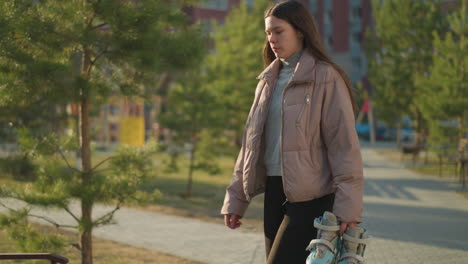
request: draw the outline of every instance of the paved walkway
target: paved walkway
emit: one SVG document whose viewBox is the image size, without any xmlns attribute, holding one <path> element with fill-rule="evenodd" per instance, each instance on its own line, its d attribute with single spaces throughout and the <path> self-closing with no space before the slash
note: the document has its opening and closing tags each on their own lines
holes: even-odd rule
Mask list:
<svg viewBox="0 0 468 264">
<path fill-rule="evenodd" d="M 366 255 L 367 263 L 376 264 L 394 263 L 427 264 L 444 263 L 468 264 L 468 200 L 454 192 L 460 188 L 456 182 L 427 177 L 422 177 L 402 168 L 399 164 L 387 161 L 373 150 L 364 147 L 362 151 L 365 162 L 365 202 L 364 225 L 370 232 L 373 238 Z M 116 213 L 117 224 L 96 229 L 94 234 L 98 237 L 113 240 L 135 246 L 150 249 L 204 262 L 216 264 L 233 264 L 264 263 L 263 237 L 261 233 L 230 230 L 221 225 L 167 215 L 124 208 Z M 46 214 L 65 223 L 72 223 L 72 219 L 65 215 L 50 211 Z M 95 216 L 103 214 L 106 209 L 103 205 L 95 209 Z"/>
</svg>

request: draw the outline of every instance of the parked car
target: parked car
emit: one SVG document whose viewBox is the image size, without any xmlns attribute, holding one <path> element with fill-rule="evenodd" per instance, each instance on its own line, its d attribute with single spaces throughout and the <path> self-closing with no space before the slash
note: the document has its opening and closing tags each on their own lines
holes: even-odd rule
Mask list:
<svg viewBox="0 0 468 264">
<path fill-rule="evenodd" d="M 412 143 L 414 142 L 415 134 L 414 130 L 412 128 L 404 127 L 401 130 L 400 134 L 400 138 L 402 143 Z"/>
<path fill-rule="evenodd" d="M 370 140 L 370 125 L 367 123 L 357 123 L 355 126 L 358 137 L 365 140 Z M 387 132 L 387 127 L 383 124 L 385 123 L 377 122 L 377 127 L 375 132 L 376 140 L 386 140 L 385 136 Z"/>
</svg>

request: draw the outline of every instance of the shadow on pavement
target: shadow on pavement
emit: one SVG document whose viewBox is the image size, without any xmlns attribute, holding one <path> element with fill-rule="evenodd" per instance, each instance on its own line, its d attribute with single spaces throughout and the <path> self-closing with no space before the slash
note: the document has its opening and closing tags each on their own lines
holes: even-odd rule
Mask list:
<svg viewBox="0 0 468 264">
<path fill-rule="evenodd" d="M 468 212 L 463 211 L 439 208 L 432 208 L 414 207 L 382 204 L 378 203 L 369 203 L 364 205 L 365 217 L 363 226 L 367 228 L 371 236 L 380 238 L 425 244 L 444 248 L 448 248 L 462 250 L 468 250 L 468 230 L 467 226 L 468 220 Z"/>
<path fill-rule="evenodd" d="M 364 194 L 368 196 L 383 197 L 389 197 L 395 199 L 418 200 L 418 198 L 411 193 L 407 188 L 418 189 L 430 191 L 459 191 L 461 187 L 455 183 L 430 179 L 374 179 L 365 179 Z M 468 224 L 468 217 L 467 222 Z"/>
</svg>

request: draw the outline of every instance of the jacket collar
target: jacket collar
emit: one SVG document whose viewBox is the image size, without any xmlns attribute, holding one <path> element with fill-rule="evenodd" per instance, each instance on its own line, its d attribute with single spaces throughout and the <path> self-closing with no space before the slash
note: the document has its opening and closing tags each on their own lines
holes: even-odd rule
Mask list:
<svg viewBox="0 0 468 264">
<path fill-rule="evenodd" d="M 290 82 L 292 83 L 309 82 L 313 82 L 315 79 L 315 74 L 312 74 L 312 70 L 313 70 L 316 63 L 316 59 L 305 49 L 298 62 L 294 71 L 293 76 Z M 262 73 L 256 79 L 266 80 L 269 85 L 271 86 L 273 82 L 278 76 L 280 70 L 281 62 L 279 58 L 276 58 L 270 65 L 266 67 Z"/>
</svg>

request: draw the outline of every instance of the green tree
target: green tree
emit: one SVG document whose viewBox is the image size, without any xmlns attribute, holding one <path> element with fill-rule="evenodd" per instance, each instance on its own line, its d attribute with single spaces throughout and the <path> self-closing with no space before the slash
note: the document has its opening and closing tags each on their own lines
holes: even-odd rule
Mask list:
<svg viewBox="0 0 468 264">
<path fill-rule="evenodd" d="M 65 240 L 62 236 L 54 234 L 46 236 L 42 235 L 39 231 L 35 230 L 27 221 L 27 216 L 30 215 L 27 209 L 21 210 L 10 210 L 10 215 L 6 216 L 0 214 L 0 226 L 3 228 L 7 227 L 6 231 L 9 235 L 18 245 L 18 247 L 21 251 L 33 253 L 42 252 L 60 252 L 66 245 Z"/>
<path fill-rule="evenodd" d="M 39 98 L 53 104 L 75 104 L 79 106 L 79 128 L 75 132 L 80 152 L 81 168 L 68 167 L 65 174 L 53 164 L 47 164 L 34 188 L 35 192 L 25 194 L 20 190 L 2 193 L 11 194 L 30 203 L 58 207 L 66 210 L 71 197 L 81 202 L 81 215 L 76 217 L 80 234 L 83 264 L 92 264 L 92 231 L 94 227 L 111 222 L 114 210 L 102 219 L 92 220 L 92 210 L 95 202 L 117 200 L 117 204 L 137 196 L 135 186 L 147 171 L 141 162 L 146 161 L 147 152 L 127 150 L 110 159 L 115 172 L 101 174 L 98 169 L 105 161 L 93 166 L 91 160 L 90 108 L 104 102 L 111 93 L 120 92 L 126 96 L 139 95 L 147 79 L 139 77 L 188 68 L 199 62 L 203 47 L 199 31 L 189 27 L 189 19 L 180 11 L 182 5 L 192 1 L 172 1 L 158 0 L 136 1 L 96 0 L 71 0 L 67 1 L 51 0 L 16 0 L 0 2 L 0 106 L 27 105 Z M 59 141 L 44 145 L 51 149 L 39 152 L 36 146 L 43 146 L 43 142 L 49 142 L 53 136 L 35 140 L 36 144 L 25 144 L 40 157 L 53 155 L 65 158 L 64 149 Z M 44 191 L 51 188 L 58 191 L 44 197 Z M 109 186 L 107 182 L 116 182 Z"/>
<path fill-rule="evenodd" d="M 216 98 L 224 108 L 224 129 L 234 133 L 237 147 L 240 146 L 245 121 L 253 99 L 256 85 L 258 81 L 256 78 L 263 69 L 262 51 L 263 43 L 265 39 L 263 14 L 270 1 L 264 0 L 254 1 L 253 7 L 249 7 L 246 3 L 246 1 L 242 1 L 238 7 L 232 10 L 226 18 L 224 25 L 219 25 L 214 27 L 215 34 L 214 39 L 214 44 L 216 51 L 207 61 L 208 77 L 209 75 L 207 84 L 215 93 Z"/>
<path fill-rule="evenodd" d="M 432 58 L 433 44 L 432 40 L 434 31 L 439 35 L 447 29 L 447 24 L 441 1 L 433 0 L 428 1 L 420 0 L 411 1 L 401 0 L 378 1 L 373 0 L 373 14 L 375 21 L 375 28 L 368 34 L 369 44 L 367 48 L 369 63 L 369 77 L 376 89 L 376 94 L 375 98 L 376 106 L 381 108 L 383 113 L 390 113 L 399 119 L 406 114 L 410 115 L 415 121 L 416 133 L 415 143 L 419 143 L 423 120 L 421 112 L 421 104 L 419 97 L 426 93 L 425 88 L 417 85 L 416 76 L 421 73 L 427 72 Z M 386 114 L 387 119 L 391 119 Z"/>
<path fill-rule="evenodd" d="M 180 77 L 177 82 L 173 83 L 168 96 L 168 110 L 158 118 L 163 125 L 171 130 L 171 139 L 168 146 L 172 151 L 184 152 L 188 154 L 189 160 L 188 181 L 185 196 L 188 197 L 192 196 L 193 174 L 196 170 L 204 170 L 214 174 L 220 172 L 216 164 L 217 148 L 219 148 L 221 138 L 218 133 L 222 133 L 219 129 L 221 120 L 219 113 L 223 111 L 217 103 L 214 97 L 214 92 L 205 85 L 205 75 L 199 70 L 193 70 Z"/>
<path fill-rule="evenodd" d="M 467 86 L 468 78 L 468 43 L 466 36 L 468 33 L 468 27 L 465 1 L 459 1 L 460 8 L 456 11 L 452 13 L 448 19 L 451 30 L 442 37 L 435 30 L 433 33 L 433 42 L 434 52 L 431 65 L 428 72 L 419 76 L 418 81 L 419 86 L 427 88 L 427 92 L 421 95 L 422 109 L 424 115 L 429 122 L 431 129 L 431 141 L 445 141 L 445 143 L 457 141 L 455 138 L 461 139 L 467 131 L 464 125 L 468 120 L 468 114 L 467 110 L 468 102 L 468 90 Z M 458 121 L 458 127 L 444 126 L 442 121 L 448 121 L 453 120 Z"/>
</svg>

